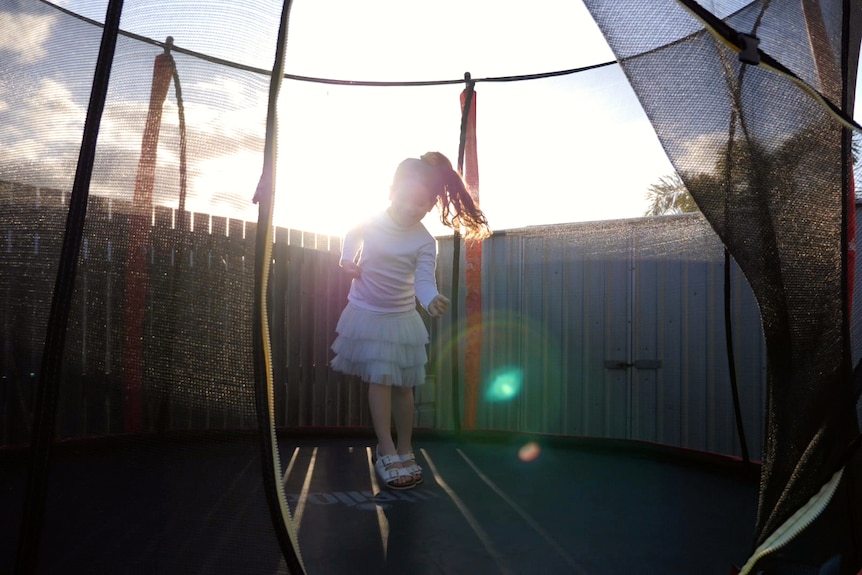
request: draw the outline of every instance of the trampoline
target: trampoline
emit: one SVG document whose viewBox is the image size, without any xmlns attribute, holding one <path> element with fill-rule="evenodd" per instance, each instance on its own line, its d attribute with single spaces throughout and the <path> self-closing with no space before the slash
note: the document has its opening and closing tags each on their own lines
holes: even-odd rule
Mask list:
<svg viewBox="0 0 862 575">
<path fill-rule="evenodd" d="M 306 13 L 291 21 L 293 3 L 245 2 L 213 7 L 191 0 L 173 13 L 176 21 L 201 17 L 190 44 L 158 25 L 145 31 L 123 29 L 123 20 L 173 24 L 156 2 L 0 0 L 0 36 L 19 40 L 0 47 L 0 368 L 0 572 L 129 574 L 576 573 L 862 574 L 862 376 L 852 370 L 862 356 L 852 135 L 862 130 L 853 118 L 861 25 L 859 3 L 780 0 L 736 3 L 584 1 L 583 8 L 615 57 L 552 72 L 459 77 L 445 80 L 328 78 L 292 73 L 288 30 L 305 30 Z M 594 109 L 566 104 L 544 116 L 560 94 L 579 94 L 577 103 L 606 101 L 649 125 L 699 213 L 497 229 L 482 243 L 438 235 L 438 285 L 453 297 L 451 314 L 427 321 L 431 339 L 426 384 L 416 389 L 415 445 L 425 482 L 404 492 L 380 488 L 369 457 L 374 447 L 364 383 L 329 369 L 335 324 L 346 300 L 348 281 L 338 270 L 341 237 L 274 221 L 315 196 L 329 210 L 341 209 L 324 193 L 339 170 L 370 178 L 363 168 L 404 150 L 369 149 L 362 133 L 391 133 L 390 143 L 438 147 L 453 160 L 478 199 L 479 161 L 483 161 L 483 202 L 506 182 L 526 190 L 515 154 L 565 166 L 611 141 L 609 155 L 623 149 L 610 132 L 578 133 Z M 409 117 L 419 108 L 430 127 L 420 140 Z M 483 156 L 481 135 L 510 142 Z M 559 129 L 550 140 L 537 135 L 541 116 Z M 237 61 L 207 53 L 200 46 L 233 48 Z M 327 101 L 327 113 L 308 115 L 307 98 Z M 561 180 L 555 202 L 583 192 Z M 344 163 L 303 165 L 308 152 Z"/>
<path fill-rule="evenodd" d="M 421 487 L 400 492 L 379 488 L 369 460 L 374 436 L 360 429 L 295 433 L 279 439 L 285 490 L 305 562 L 314 573 L 629 573 L 661 571 L 671 573 L 727 573 L 727 557 L 744 557 L 750 550 L 750 528 L 756 512 L 757 467 L 707 454 L 684 453 L 655 445 L 563 438 L 542 439 L 482 433 L 465 440 L 432 431 L 419 432 L 416 444 L 427 479 Z M 72 442 L 57 449 L 53 468 L 64 480 L 52 485 L 48 495 L 49 518 L 43 544 L 51 550 L 40 567 L 44 572 L 141 573 L 287 573 L 275 538 L 257 528 L 269 521 L 253 448 L 253 434 L 178 434 L 127 450 L 127 440 L 107 439 Z M 22 504 L 17 495 L 26 478 L 24 456 L 5 456 L 3 470 L 2 508 L 13 511 Z M 17 524 L 3 522 L 2 572 L 12 572 Z M 524 461 L 524 446 L 541 445 L 533 461 Z"/>
</svg>

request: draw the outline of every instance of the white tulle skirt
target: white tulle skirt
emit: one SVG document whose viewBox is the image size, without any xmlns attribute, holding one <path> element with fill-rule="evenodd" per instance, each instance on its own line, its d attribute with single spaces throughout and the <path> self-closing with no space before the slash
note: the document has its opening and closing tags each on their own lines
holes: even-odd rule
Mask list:
<svg viewBox="0 0 862 575">
<path fill-rule="evenodd" d="M 426 346 L 429 342 L 429 336 L 422 318 L 415 309 L 407 312 L 389 313 L 372 312 L 348 303 L 340 317 L 336 328 L 337 336 L 331 347 L 336 354 L 330 363 L 333 369 L 346 374 L 358 376 L 364 381 L 371 383 L 411 387 L 425 383 L 425 366 L 427 362 Z"/>
</svg>

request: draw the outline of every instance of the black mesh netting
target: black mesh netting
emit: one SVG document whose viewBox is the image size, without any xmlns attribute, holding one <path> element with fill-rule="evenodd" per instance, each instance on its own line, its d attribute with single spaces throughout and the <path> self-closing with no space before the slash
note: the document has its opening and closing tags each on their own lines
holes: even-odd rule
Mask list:
<svg viewBox="0 0 862 575">
<path fill-rule="evenodd" d="M 709 33 L 679 2 L 665 2 L 622 11 L 617 3 L 586 2 L 620 61 L 670 157 L 702 210 L 750 281 L 760 307 L 769 356 L 768 428 L 757 531 L 760 544 L 822 487 L 838 469 L 858 431 L 855 416 L 856 397 L 849 374 L 848 309 L 845 289 L 844 206 L 849 197 L 848 162 L 842 125 L 809 94 L 778 73 L 739 62 L 736 53 Z M 849 2 L 753 2 L 724 20 L 734 29 L 760 38 L 760 48 L 838 106 L 843 104 L 848 73 L 842 66 L 847 38 L 844 18 Z M 836 505 L 848 510 L 837 533 L 816 536 L 819 555 L 826 558 L 838 548 L 858 548 L 860 499 L 857 474 L 855 492 L 848 488 Z"/>
<path fill-rule="evenodd" d="M 55 447 L 50 465 L 41 544 L 41 573 L 62 570 L 97 573 L 242 572 L 249 560 L 262 561 L 274 573 L 283 561 L 272 530 L 258 528 L 269 516 L 261 485 L 261 451 L 256 438 L 250 319 L 252 306 L 254 225 L 203 214 L 184 214 L 189 221 L 175 221 L 180 192 L 179 110 L 173 87 L 164 113 L 151 196 L 137 199 L 147 210 L 136 212 L 131 201 L 150 167 L 142 154 L 154 60 L 153 46 L 120 35 L 117 43 L 96 155 L 66 337 L 56 414 L 56 438 L 131 437 L 129 443 L 80 443 Z M 5 304 L 3 441 L 10 447 L 30 442 L 36 388 L 74 178 L 103 29 L 38 1 L 0 3 L 0 34 L 15 41 L 2 58 L 20 65 L 3 67 L 6 148 L 2 153 L 2 217 L 6 236 L 2 267 Z M 174 54 L 186 81 L 182 84 L 189 133 L 188 156 L 198 163 L 233 146 L 232 138 L 248 138 L 250 148 L 261 150 L 264 116 L 224 134 L 202 134 L 194 110 L 202 104 L 218 115 L 234 110 L 224 86 L 200 85 L 215 75 L 265 95 L 268 84 L 266 76 L 229 69 L 216 73 L 218 65 Z M 16 472 L 4 486 L 4 540 L 0 571 L 12 572 L 24 500 L 24 474 Z M 228 553 L 201 564 L 201 549 L 226 540 L 243 541 Z M 232 430 L 215 441 L 182 433 L 207 429 Z M 24 470 L 26 461 L 13 455 L 9 469 Z M 223 473 L 226 460 L 235 472 Z M 74 552 L 65 543 L 74 538 Z M 200 177 L 195 167 L 188 177 Z"/>
<path fill-rule="evenodd" d="M 852 192 L 849 133 L 822 104 L 786 76 L 741 62 L 680 3 L 586 0 L 586 5 L 620 62 L 580 73 L 513 84 L 481 84 L 477 90 L 488 139 L 513 140 L 498 165 L 529 166 L 510 175 L 527 194 L 541 175 L 538 160 L 584 168 L 593 149 L 611 141 L 610 154 L 626 155 L 628 133 L 581 133 L 591 111 L 549 98 L 570 90 L 589 100 L 619 101 L 634 124 L 640 118 L 624 105 L 629 82 L 664 150 L 705 216 L 540 227 L 501 233 L 486 244 L 483 372 L 520 363 L 520 377 L 536 382 L 517 401 L 481 404 L 477 411 L 480 427 L 528 434 L 630 440 L 738 457 L 748 452 L 739 431 L 745 426 L 753 459 L 763 458 L 757 520 L 727 550 L 719 541 L 690 542 L 684 518 L 672 486 L 660 490 L 665 508 L 641 511 L 683 530 L 672 550 L 622 548 L 617 526 L 597 530 L 602 511 L 532 522 L 530 536 L 551 539 L 560 524 L 591 564 L 610 568 L 632 555 L 645 572 L 661 571 L 668 554 L 704 553 L 686 564 L 701 572 L 725 572 L 807 503 L 841 466 L 859 432 L 858 389 L 849 376 L 860 342 L 851 347 L 847 240 Z M 246 57 L 261 69 L 174 49 L 179 84 L 156 61 L 166 39 L 119 35 L 92 167 L 78 163 L 104 28 L 52 4 L 34 0 L 0 0 L 0 362 L 0 440 L 4 481 L 0 488 L 0 572 L 13 571 L 27 508 L 30 440 L 38 433 L 39 379 L 77 171 L 92 169 L 84 228 L 73 281 L 62 354 L 50 459 L 35 466 L 47 481 L 39 532 L 39 572 L 138 573 L 282 573 L 288 571 L 276 533 L 261 476 L 271 462 L 260 447 L 252 327 L 257 224 L 251 199 L 262 164 L 272 50 Z M 282 428 L 369 430 L 368 407 L 362 385 L 328 370 L 329 344 L 348 286 L 336 270 L 340 239 L 295 228 L 277 228 L 269 290 L 275 423 Z M 363 106 L 376 99 L 391 106 L 414 95 L 403 86 L 369 94 L 363 87 L 334 85 L 320 89 L 292 81 L 291 88 L 305 97 L 332 98 L 329 112 L 315 119 L 287 98 L 280 101 L 283 133 L 313 124 L 309 139 L 289 142 L 279 156 L 280 176 L 294 184 L 279 206 L 304 208 L 309 198 L 323 195 L 332 172 L 354 170 L 363 176 L 362 139 L 339 148 L 341 130 L 391 133 L 385 164 L 421 139 L 410 115 L 454 108 L 461 85 L 424 85 L 410 112 L 370 115 Z M 754 2 L 724 18 L 730 28 L 759 37 L 760 48 L 845 112 L 851 110 L 859 37 L 848 32 L 859 3 L 778 0 Z M 771 558 L 776 573 L 785 563 L 815 568 L 840 553 L 846 573 L 862 567 L 862 487 L 858 449 L 830 505 L 809 529 Z M 280 6 L 272 2 L 221 3 L 200 18 L 202 46 L 275 42 Z M 466 344 L 448 332 L 463 316 L 433 326 L 431 406 L 417 415 L 445 432 L 457 427 L 446 369 Z M 321 536 L 308 547 L 322 569 L 359 548 L 380 547 L 367 528 L 323 513 Z M 643 497 L 578 497 L 578 469 L 542 479 L 560 498 L 527 511 L 540 514 L 565 503 L 609 505 L 619 499 L 634 510 Z M 505 563 L 452 552 L 450 540 L 426 555 L 428 572 L 467 571 Z M 731 320 L 741 368 L 727 365 L 721 299 L 723 270 L 732 278 Z M 291 180 L 296 153 L 309 147 L 339 161 L 318 165 L 313 178 Z M 362 492 L 318 492 L 320 506 L 374 509 Z M 576 175 L 563 182 L 542 183 L 558 192 L 554 204 L 589 203 Z M 499 546 L 530 573 L 542 558 L 523 551 L 512 536 Z M 320 475 L 329 482 L 350 473 L 321 451 Z M 440 241 L 441 285 L 452 272 L 449 238 Z M 729 385 L 737 369 L 743 403 L 737 421 Z M 493 97 L 505 90 L 518 91 L 521 108 L 501 106 Z M 440 125 L 432 137 L 457 141 L 457 113 L 452 126 Z M 382 565 L 400 573 L 416 542 L 410 541 L 403 556 Z M 458 532 L 444 532 L 415 529 L 422 544 Z M 157 10 L 157 2 L 126 2 L 131 14 Z M 404 543 L 413 517 L 407 515 L 390 540 Z M 530 131 L 539 122 L 559 127 L 548 140 Z M 604 560 L 583 533 L 603 535 Z M 665 471 L 657 471 L 647 487 L 671 485 Z M 695 494 L 695 514 L 705 499 L 724 500 L 709 492 Z M 108 1 L 80 4 L 102 15 Z M 256 36 L 233 35 L 237 19 Z M 167 81 L 160 105 L 153 84 Z M 758 362 L 764 338 L 767 377 Z M 349 211 L 356 206 L 330 203 L 325 209 Z M 495 518 L 483 541 L 499 535 Z M 579 533 L 566 522 L 587 521 Z"/>
</svg>

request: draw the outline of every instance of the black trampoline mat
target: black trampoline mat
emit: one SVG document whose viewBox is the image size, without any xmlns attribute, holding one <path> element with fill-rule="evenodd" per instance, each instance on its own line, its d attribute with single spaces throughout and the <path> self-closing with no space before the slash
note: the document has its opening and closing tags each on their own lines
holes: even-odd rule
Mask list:
<svg viewBox="0 0 862 575">
<path fill-rule="evenodd" d="M 46 503 L 45 527 L 40 547 L 39 572 L 94 575 L 207 574 L 263 574 L 286 573 L 271 525 L 261 480 L 260 449 L 254 436 L 220 438 L 211 434 L 202 437 L 180 436 L 175 440 L 141 438 L 75 441 L 72 445 L 56 447 Z M 0 478 L 5 483 L 0 495 L 1 508 L 15 511 L 0 529 L 0 573 L 11 573 L 15 558 L 23 487 L 27 471 L 23 460 L 2 466 Z"/>
<path fill-rule="evenodd" d="M 393 491 L 374 485 L 370 460 L 374 438 L 363 436 L 280 438 L 280 447 L 285 489 L 308 575 L 384 573 L 413 574 L 626 574 L 641 573 L 726 575 L 733 564 L 742 564 L 751 552 L 757 496 L 757 481 L 625 451 L 542 445 L 537 459 L 520 461 L 518 441 L 464 441 L 418 437 L 413 444 L 426 481 L 414 490 Z M 39 573 L 144 574 L 278 574 L 287 573 L 271 525 L 260 475 L 260 450 L 253 437 L 149 443 L 135 441 L 104 448 L 58 449 L 52 467 Z M 13 571 L 26 474 L 25 457 L 0 457 L 0 504 L 5 518 L 0 527 L 0 574 Z"/>
<path fill-rule="evenodd" d="M 519 443 L 474 443 L 434 440 L 415 440 L 417 460 L 424 470 L 425 483 L 407 491 L 382 490 L 372 482 L 371 452 L 374 440 L 340 439 L 323 442 L 282 440 L 282 465 L 288 468 L 285 488 L 308 573 L 324 575 L 351 573 L 468 574 L 484 573 L 539 574 L 624 574 L 642 573 L 727 575 L 732 565 L 744 563 L 751 551 L 757 498 L 757 482 L 629 454 L 540 446 L 540 456 L 529 462 L 519 459 Z"/>
</svg>

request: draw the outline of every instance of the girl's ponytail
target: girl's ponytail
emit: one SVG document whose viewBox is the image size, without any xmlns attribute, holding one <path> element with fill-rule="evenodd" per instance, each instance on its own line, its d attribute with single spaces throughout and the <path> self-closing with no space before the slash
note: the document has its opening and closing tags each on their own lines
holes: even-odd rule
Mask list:
<svg viewBox="0 0 862 575">
<path fill-rule="evenodd" d="M 464 238 L 469 239 L 481 239 L 491 236 L 486 216 L 476 205 L 463 180 L 453 168 L 451 163 L 446 156 L 438 152 L 426 152 L 420 159 L 436 169 L 438 173 L 442 184 L 442 191 L 438 196 L 438 202 L 442 223 L 448 227 L 455 229 L 464 228 Z"/>
</svg>

